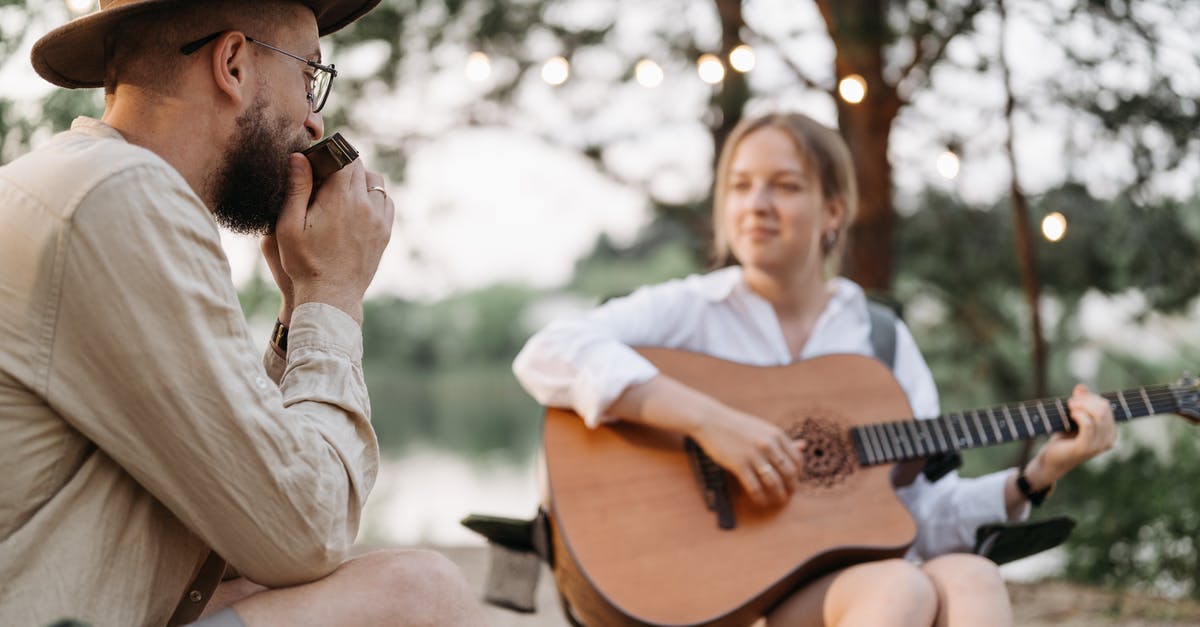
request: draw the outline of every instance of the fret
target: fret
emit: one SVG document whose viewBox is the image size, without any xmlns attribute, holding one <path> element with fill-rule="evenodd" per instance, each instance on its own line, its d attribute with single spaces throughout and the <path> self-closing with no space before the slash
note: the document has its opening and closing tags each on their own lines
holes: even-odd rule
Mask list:
<svg viewBox="0 0 1200 627">
<path fill-rule="evenodd" d="M 970 427 L 963 414 L 960 413 L 958 419 L 953 418 L 954 414 L 950 414 L 952 420 L 954 420 L 959 423 L 960 429 L 966 439 L 967 448 L 972 448 L 976 446 L 975 441 L 970 431 Z"/>
<path fill-rule="evenodd" d="M 1157 413 L 1150 398 L 1147 393 L 1144 386 L 1138 388 L 1141 395 L 1143 399 L 1146 404 L 1149 414 L 1152 415 Z"/>
<path fill-rule="evenodd" d="M 951 448 L 947 441 L 947 440 L 941 427 L 941 421 L 940 417 L 938 417 L 925 422 L 932 423 L 931 429 L 937 437 L 939 444 L 939 452 L 946 452 Z"/>
<path fill-rule="evenodd" d="M 914 423 L 919 430 L 923 430 L 923 439 L 926 443 L 930 454 L 941 452 L 935 440 L 929 420 L 918 420 Z"/>
<path fill-rule="evenodd" d="M 924 439 L 917 428 L 916 422 L 910 420 L 903 423 L 911 433 L 914 448 L 918 456 L 927 456 L 928 452 L 923 443 Z"/>
<path fill-rule="evenodd" d="M 909 458 L 914 456 L 911 446 L 909 444 L 907 436 L 903 434 L 902 429 L 895 423 L 886 423 L 887 428 L 893 436 L 898 445 L 898 449 L 902 452 L 904 458 Z"/>
<path fill-rule="evenodd" d="M 868 457 L 871 463 L 875 464 L 883 461 L 882 451 L 871 436 L 871 430 L 865 426 L 858 429 L 868 453 Z"/>
<path fill-rule="evenodd" d="M 1001 423 L 1002 430 L 1006 426 L 1015 437 L 1016 433 L 1016 429 L 1014 421 L 1008 406 L 1006 405 L 1001 406 L 1004 415 L 1005 421 Z M 1007 441 L 1014 438 L 1011 437 L 1004 440 Z"/>
<path fill-rule="evenodd" d="M 987 410 L 988 417 L 993 429 L 997 436 L 997 442 L 1001 441 L 999 434 L 1000 429 L 994 412 L 994 408 L 988 406 Z"/>
<path fill-rule="evenodd" d="M 864 437 L 860 429 L 853 426 L 850 430 L 852 441 L 861 465 L 867 466 L 871 465 L 875 462 L 867 448 Z"/>
<path fill-rule="evenodd" d="M 1124 396 L 1123 391 L 1117 391 L 1116 395 L 1125 414 L 1125 419 L 1126 421 L 1130 420 L 1134 417 L 1132 413 Z"/>
<path fill-rule="evenodd" d="M 1043 402 L 1040 399 L 1037 403 L 1037 407 L 1043 423 L 1045 430 L 1043 433 L 1049 433 L 1053 431 L 1052 426 L 1045 410 Z"/>
<path fill-rule="evenodd" d="M 872 425 L 872 426 L 881 445 L 886 454 L 886 458 L 890 461 L 894 461 L 899 459 L 899 456 L 894 453 L 889 440 L 886 436 L 886 431 L 881 424 Z"/>
<path fill-rule="evenodd" d="M 1020 403 L 1018 407 L 1024 419 L 1028 431 L 1022 436 L 1026 438 L 1032 437 L 1035 433 L 1032 421 L 1024 403 Z"/>
<path fill-rule="evenodd" d="M 978 411 L 973 409 L 972 414 L 977 430 L 980 435 L 980 441 L 984 444 L 989 444 L 983 424 Z"/>
<path fill-rule="evenodd" d="M 1064 407 L 1061 398 L 1056 398 L 1055 402 L 1059 412 L 1059 416 L 1061 424 L 1060 431 L 1071 431 L 1070 423 L 1068 420 L 1068 413 Z"/>
</svg>

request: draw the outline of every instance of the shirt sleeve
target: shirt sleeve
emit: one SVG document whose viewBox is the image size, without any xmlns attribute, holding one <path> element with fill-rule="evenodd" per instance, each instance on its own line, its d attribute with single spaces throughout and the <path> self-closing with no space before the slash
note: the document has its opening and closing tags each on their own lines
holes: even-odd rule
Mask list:
<svg viewBox="0 0 1200 627">
<path fill-rule="evenodd" d="M 361 509 L 376 475 L 378 453 L 361 365 L 361 330 L 352 318 L 335 308 L 313 302 L 294 310 L 286 365 L 275 386 L 251 342 L 212 218 L 179 176 L 162 164 L 128 168 L 89 191 L 65 234 L 65 258 L 47 389 L 51 403 L 74 426 L 201 539 L 250 579 L 267 586 L 293 585 L 323 577 L 343 561 L 357 533 Z"/>
<path fill-rule="evenodd" d="M 555 321 L 529 339 L 514 361 L 513 371 L 523 388 L 540 403 L 545 406 L 570 408 L 580 415 L 588 426 L 593 427 L 612 420 L 605 411 L 628 387 L 648 381 L 658 374 L 657 368 L 630 347 L 635 346 L 678 347 L 697 322 L 687 306 L 689 293 L 679 280 L 660 285 L 640 288 L 629 296 L 613 299 L 584 314 Z"/>
<path fill-rule="evenodd" d="M 1010 469 L 975 478 L 961 478 L 955 470 L 931 483 L 921 474 L 912 484 L 898 489 L 896 493 L 916 520 L 918 530 L 913 549 L 920 558 L 927 559 L 951 552 L 969 552 L 974 548 L 976 530 L 982 525 L 1006 520 L 1005 485 Z M 897 320 L 896 375 L 908 395 L 914 414 L 919 418 L 932 418 L 940 414 L 937 390 L 931 373 L 906 325 Z M 1027 507 L 1022 519 L 1029 514 Z"/>
</svg>

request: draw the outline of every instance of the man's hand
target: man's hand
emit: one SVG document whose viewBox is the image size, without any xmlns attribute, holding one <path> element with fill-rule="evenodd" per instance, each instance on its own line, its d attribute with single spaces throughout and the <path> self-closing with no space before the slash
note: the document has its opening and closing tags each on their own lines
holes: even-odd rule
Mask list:
<svg viewBox="0 0 1200 627">
<path fill-rule="evenodd" d="M 382 175 L 366 171 L 361 160 L 357 160 L 325 179 L 319 189 L 313 194 L 311 166 L 301 154 L 295 153 L 290 156 L 290 175 L 289 194 L 275 229 L 279 270 L 290 279 L 295 306 L 311 301 L 325 303 L 340 309 L 362 324 L 362 298 L 376 271 L 382 254 L 390 238 L 395 209 L 391 200 L 381 191 L 368 191 L 368 187 L 383 187 Z M 272 265 L 272 271 L 281 290 L 285 290 L 285 283 Z M 264 240 L 264 254 L 271 266 L 272 260 Z"/>
</svg>

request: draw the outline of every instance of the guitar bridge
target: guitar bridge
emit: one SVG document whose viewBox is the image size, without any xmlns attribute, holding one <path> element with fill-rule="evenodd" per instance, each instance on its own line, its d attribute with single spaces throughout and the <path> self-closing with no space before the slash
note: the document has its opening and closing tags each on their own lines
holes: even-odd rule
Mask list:
<svg viewBox="0 0 1200 627">
<path fill-rule="evenodd" d="M 686 437 L 684 443 L 688 457 L 702 492 L 707 508 L 716 514 L 719 529 L 731 530 L 737 527 L 729 492 L 727 480 L 728 476 L 724 469 L 711 459 L 692 438 Z"/>
</svg>

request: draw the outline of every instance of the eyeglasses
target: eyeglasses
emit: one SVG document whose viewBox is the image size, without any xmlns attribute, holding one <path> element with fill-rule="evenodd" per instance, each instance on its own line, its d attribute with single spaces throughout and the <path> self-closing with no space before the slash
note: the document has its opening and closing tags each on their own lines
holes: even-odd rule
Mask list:
<svg viewBox="0 0 1200 627">
<path fill-rule="evenodd" d="M 338 73 L 333 64 L 325 65 L 309 60 L 247 36 L 247 41 L 284 55 L 301 62 L 314 70 L 306 96 L 312 112 L 316 113 L 321 111 L 325 104 L 330 92 L 332 82 Z M 221 36 L 225 31 L 221 31 L 186 44 L 180 48 L 180 52 L 185 55 L 190 55 Z"/>
</svg>

